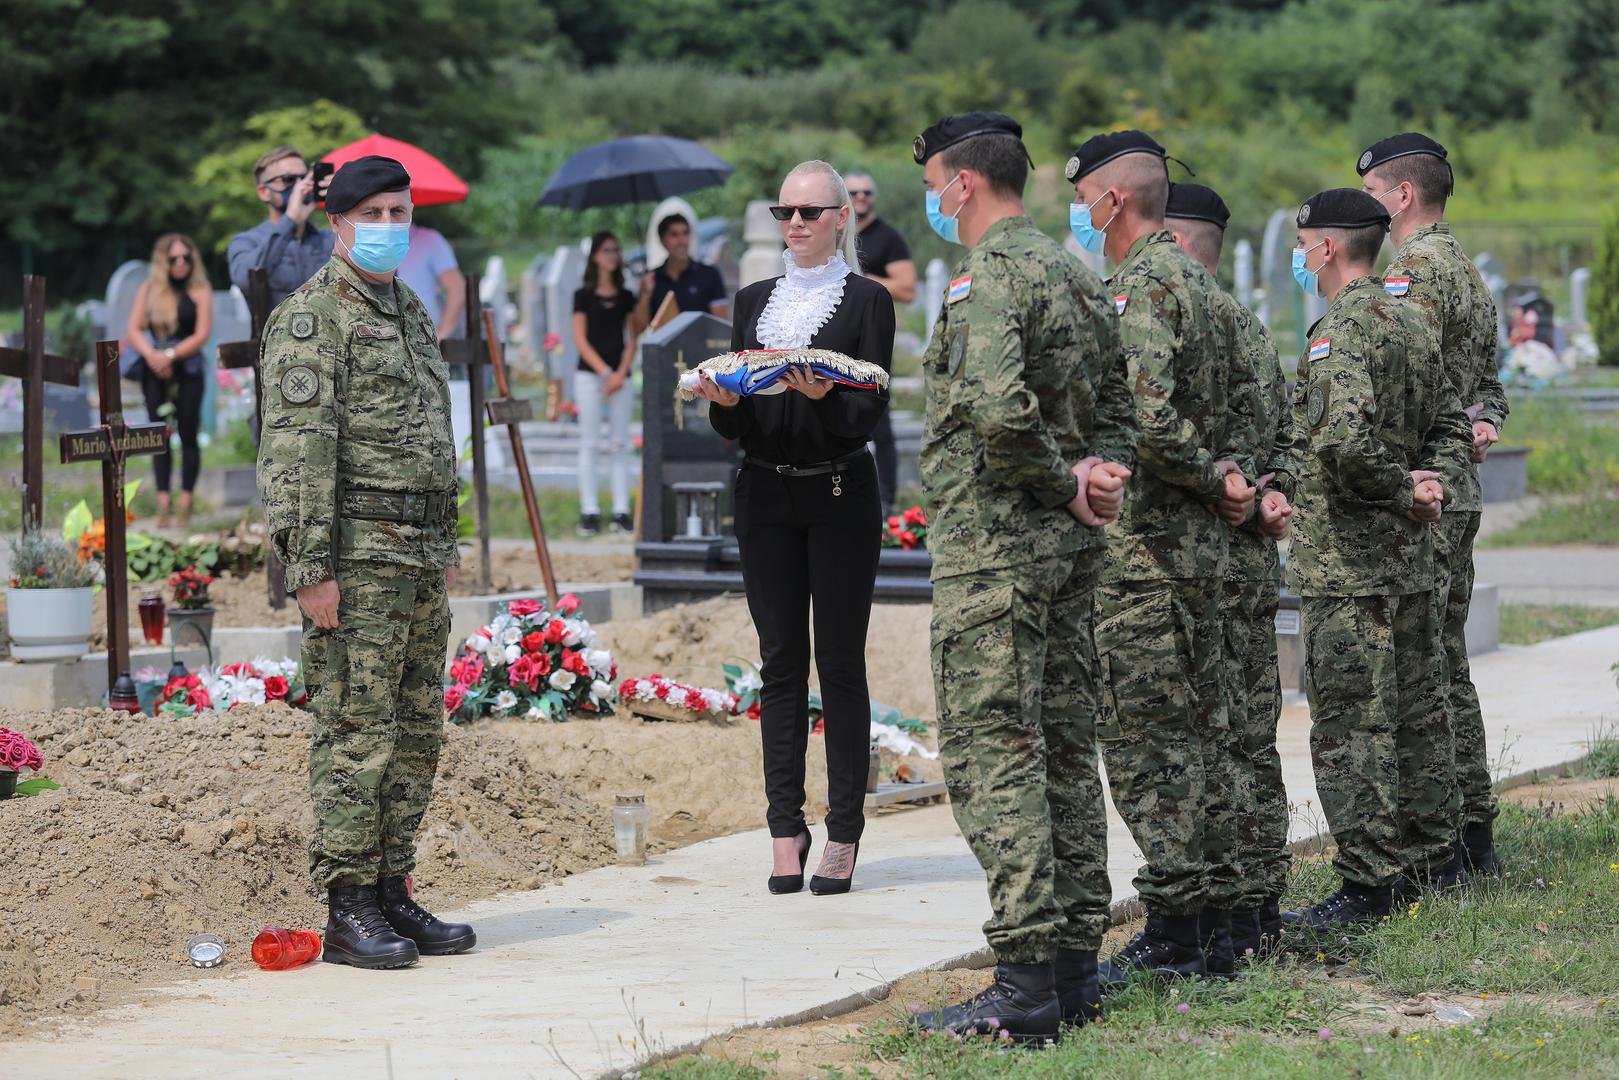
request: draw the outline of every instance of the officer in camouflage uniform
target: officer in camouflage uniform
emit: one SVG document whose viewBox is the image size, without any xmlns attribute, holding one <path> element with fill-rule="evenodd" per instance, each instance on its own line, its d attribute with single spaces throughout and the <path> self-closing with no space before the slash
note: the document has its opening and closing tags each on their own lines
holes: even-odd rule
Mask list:
<svg viewBox="0 0 1619 1080">
<path fill-rule="evenodd" d="M 334 225 L 337 251 L 324 268 L 277 307 L 264 328 L 261 361 L 265 411 L 257 477 L 268 526 L 304 615 L 301 661 L 313 715 L 309 782 L 316 820 L 310 868 L 316 887 L 327 889 L 330 908 L 323 955 L 327 961 L 372 968 L 405 967 L 423 954 L 459 953 L 476 943 L 472 927 L 441 922 L 410 899 L 405 880 L 415 863 L 415 835 L 431 794 L 443 726 L 441 680 L 449 626 L 447 588 L 459 559 L 455 542 L 456 482 L 446 371 L 430 318 L 418 297 L 394 273 L 408 246 L 409 175 L 395 160 L 369 156 L 344 165 L 330 183 L 325 208 Z"/>
<path fill-rule="evenodd" d="M 1290 428 L 1292 444 L 1277 476 L 1278 489 L 1296 505 L 1297 521 L 1289 551 L 1288 581 L 1302 595 L 1312 754 L 1317 790 L 1338 851 L 1333 863 L 1343 887 L 1306 911 L 1284 917 L 1313 930 L 1376 921 L 1391 912 L 1395 880 L 1411 866 L 1424 877 L 1453 860 L 1455 800 L 1450 724 L 1439 690 L 1439 628 L 1434 594 L 1433 528 L 1445 499 L 1442 479 L 1465 467 L 1468 424 L 1442 371 L 1438 339 L 1419 305 L 1389 295 L 1370 271 L 1390 219 L 1382 203 L 1358 189 L 1331 189 L 1308 199 L 1297 215 L 1300 247 L 1294 251 L 1294 274 L 1306 291 L 1330 296 L 1329 310 L 1312 329 L 1298 372 Z"/>
<path fill-rule="evenodd" d="M 1121 320 L 1121 338 L 1139 431 L 1139 466 L 1119 521 L 1108 527 L 1108 558 L 1097 595 L 1095 637 L 1105 691 L 1099 733 L 1115 804 L 1147 859 L 1134 882 L 1148 914 L 1144 929 L 1101 968 L 1103 991 L 1121 986 L 1137 971 L 1167 976 L 1208 974 L 1203 940 L 1215 936 L 1230 914 L 1214 904 L 1206 845 L 1222 854 L 1232 849 L 1236 824 L 1230 803 L 1212 799 L 1205 754 L 1225 773 L 1229 735 L 1221 682 L 1219 613 L 1227 558 L 1227 523 L 1245 521 L 1253 506 L 1252 462 L 1241 462 L 1232 444 L 1231 408 L 1253 373 L 1245 373 L 1213 312 L 1218 283 L 1176 244 L 1164 221 L 1168 187 L 1165 150 L 1143 132 L 1127 131 L 1092 137 L 1070 159 L 1066 173 L 1077 189 L 1069 224 L 1082 248 L 1111 257 L 1118 267 L 1108 285 Z M 1200 936 L 1200 917 L 1211 929 Z"/>
<path fill-rule="evenodd" d="M 1212 907 L 1231 909 L 1231 951 L 1234 957 L 1260 955 L 1275 945 L 1281 930 L 1279 903 L 1290 862 L 1288 842 L 1289 811 L 1276 740 L 1281 703 L 1275 624 L 1282 575 L 1276 542 L 1254 518 L 1229 532 L 1228 558 L 1220 610 L 1230 740 L 1226 759 L 1204 757 L 1210 779 L 1225 776 L 1224 783 L 1211 783 L 1210 803 L 1235 817 L 1232 849 L 1222 861 L 1210 850 Z M 1248 392 L 1233 396 L 1231 413 L 1238 427 L 1231 440 L 1242 459 L 1268 463 L 1273 457 L 1288 393 L 1277 350 L 1264 324 L 1221 288 L 1212 295 L 1217 318 L 1235 344 L 1234 363 L 1254 376 Z M 1229 211 L 1221 196 L 1204 185 L 1171 183 L 1165 217 L 1177 244 L 1214 275 L 1219 263 Z M 1222 941 L 1205 936 L 1205 949 L 1211 969 L 1226 959 L 1215 955 Z"/>
<path fill-rule="evenodd" d="M 1480 706 L 1470 675 L 1465 632 L 1474 580 L 1473 547 L 1484 507 L 1476 466 L 1498 438 L 1509 408 L 1497 373 L 1497 314 L 1494 300 L 1474 263 L 1467 257 L 1442 217 L 1454 181 L 1444 147 L 1423 134 L 1405 133 L 1374 143 L 1357 160 L 1364 190 L 1382 201 L 1392 215 L 1391 238 L 1397 249 L 1384 280 L 1385 291 L 1414 300 L 1429 313 L 1439 334 L 1445 371 L 1460 401 L 1472 418 L 1469 461 L 1461 474 L 1446 479 L 1449 492 L 1435 536 L 1439 601 L 1443 609 L 1444 689 L 1455 737 L 1456 775 L 1460 793 L 1459 855 L 1466 871 L 1496 876 L 1502 872 L 1492 843 L 1496 805 Z"/>
<path fill-rule="evenodd" d="M 1098 680 L 1091 631 L 1091 598 L 1105 546 L 1099 525 L 1118 512 L 1134 455 L 1135 434 L 1115 325 L 1100 279 L 1038 230 L 1025 213 L 1021 195 L 1029 168 L 1019 125 L 1000 113 L 971 113 L 944 118 L 916 140 L 913 153 L 924 169 L 931 223 L 941 236 L 972 248 L 957 267 L 923 363 L 927 400 L 921 471 L 929 502 L 934 604 L 931 635 L 942 756 L 954 816 L 987 875 L 993 915 L 984 929 L 998 961 L 995 985 L 966 1002 L 918 1017 L 922 1027 L 965 1031 L 991 1018 L 1020 1040 L 1055 1037 L 1060 1018 L 1080 1023 L 1098 1014 L 1097 951 L 1109 921 L 1105 813 L 1094 740 Z"/>
</svg>

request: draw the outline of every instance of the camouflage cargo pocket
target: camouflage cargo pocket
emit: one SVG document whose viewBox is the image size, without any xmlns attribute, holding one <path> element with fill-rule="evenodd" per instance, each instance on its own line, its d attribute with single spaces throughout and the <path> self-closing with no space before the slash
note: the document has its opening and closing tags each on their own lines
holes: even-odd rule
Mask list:
<svg viewBox="0 0 1619 1080">
<path fill-rule="evenodd" d="M 1097 729 L 1098 739 L 1120 739 L 1129 731 L 1160 724 L 1192 721 L 1195 712 L 1190 678 L 1191 654 L 1187 618 L 1172 589 L 1167 587 L 1130 599 L 1122 609 L 1106 611 L 1097 621 L 1094 633 L 1103 684 Z"/>
<path fill-rule="evenodd" d="M 958 579 L 958 583 L 936 590 L 931 630 L 933 666 L 940 732 L 1018 723 L 1022 714 L 1022 697 L 1015 644 L 1013 611 L 1015 587 L 1011 582 L 979 589 Z"/>
</svg>

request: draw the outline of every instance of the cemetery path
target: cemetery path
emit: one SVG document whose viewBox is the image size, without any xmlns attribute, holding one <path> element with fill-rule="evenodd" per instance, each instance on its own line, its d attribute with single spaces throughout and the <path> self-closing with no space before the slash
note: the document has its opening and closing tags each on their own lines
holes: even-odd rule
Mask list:
<svg viewBox="0 0 1619 1080">
<path fill-rule="evenodd" d="M 1476 582 L 1497 584 L 1501 602 L 1516 603 L 1584 605 L 1598 607 L 1619 607 L 1619 546 L 1566 545 L 1562 546 L 1531 546 L 1475 550 Z"/>
<path fill-rule="evenodd" d="M 948 806 L 885 813 L 869 822 L 856 891 L 843 897 L 771 896 L 763 889 L 767 844 L 763 831 L 722 837 L 656 856 L 648 866 L 602 868 L 535 891 L 504 894 L 451 914 L 477 924 L 479 949 L 462 957 L 429 958 L 412 970 L 376 973 L 320 964 L 280 975 L 260 973 L 239 953 L 214 977 L 150 993 L 146 1002 L 63 1023 L 53 1036 L 0 1044 L 13 1074 L 152 1078 L 181 1076 L 514 1077 L 586 1076 L 628 1067 L 651 1052 L 675 1050 L 736 1026 L 843 1011 L 910 971 L 968 959 L 982 947 L 979 926 L 988 913 L 981 873 L 955 828 Z M 1575 759 L 1594 725 L 1619 711 L 1609 666 L 1619 654 L 1619 626 L 1477 657 L 1472 667 L 1503 774 L 1521 775 Z M 1279 739 L 1294 817 L 1292 832 L 1300 840 L 1321 828 L 1309 765 L 1307 708 L 1295 699 L 1285 708 Z M 1137 853 L 1116 815 L 1110 813 L 1110 871 L 1116 897 L 1128 896 Z"/>
</svg>

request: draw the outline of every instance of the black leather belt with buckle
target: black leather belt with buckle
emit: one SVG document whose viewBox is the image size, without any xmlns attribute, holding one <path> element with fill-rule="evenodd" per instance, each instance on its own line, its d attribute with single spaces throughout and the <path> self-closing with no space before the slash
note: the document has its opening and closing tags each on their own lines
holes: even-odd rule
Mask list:
<svg viewBox="0 0 1619 1080">
<path fill-rule="evenodd" d="M 342 492 L 341 513 L 350 518 L 420 524 L 438 523 L 451 520 L 457 509 L 457 492 L 453 490 L 438 492 L 390 492 L 356 489 L 347 489 Z"/>
<path fill-rule="evenodd" d="M 842 459 L 832 461 L 795 466 L 770 462 L 750 455 L 745 458 L 746 463 L 788 477 L 809 477 L 840 472 L 858 463 L 870 454 L 863 449 L 857 453 Z"/>
</svg>

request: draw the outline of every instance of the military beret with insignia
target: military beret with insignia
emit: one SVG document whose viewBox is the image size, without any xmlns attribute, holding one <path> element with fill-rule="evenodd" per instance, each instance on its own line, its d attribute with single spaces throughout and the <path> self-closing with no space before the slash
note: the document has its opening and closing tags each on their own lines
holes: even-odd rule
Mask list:
<svg viewBox="0 0 1619 1080">
<path fill-rule="evenodd" d="M 1222 198 L 1211 188 L 1200 184 L 1170 183 L 1165 217 L 1207 221 L 1224 229 L 1228 224 L 1230 213 Z"/>
<path fill-rule="evenodd" d="M 944 117 L 916 137 L 913 143 L 913 156 L 917 164 L 923 164 L 937 153 L 966 139 L 982 134 L 1005 134 L 1021 140 L 1023 130 L 1020 124 L 1008 116 L 999 112 L 974 111 Z"/>
<path fill-rule="evenodd" d="M 1065 177 L 1070 182 L 1074 182 L 1103 165 L 1125 155 L 1136 153 L 1151 153 L 1162 159 L 1167 157 L 1167 151 L 1150 136 L 1138 130 L 1126 130 L 1093 136 L 1080 146 L 1069 160 L 1065 169 Z"/>
<path fill-rule="evenodd" d="M 401 163 L 394 159 L 375 155 L 371 155 L 348 162 L 336 171 L 327 189 L 325 210 L 330 214 L 348 211 L 365 199 L 378 193 L 408 190 L 410 183 L 410 176 Z"/>
<path fill-rule="evenodd" d="M 1445 161 L 1452 178 L 1450 188 L 1454 186 L 1453 172 L 1450 168 L 1446 148 L 1431 137 L 1417 132 L 1406 132 L 1386 138 L 1374 143 L 1363 152 L 1357 162 L 1357 174 L 1363 176 L 1368 172 L 1394 159 L 1412 155 L 1430 155 Z"/>
<path fill-rule="evenodd" d="M 1360 189 L 1334 188 L 1315 194 L 1301 206 L 1296 217 L 1298 227 L 1319 228 L 1362 228 L 1376 226 L 1388 229 L 1391 219 L 1388 211 L 1378 199 Z"/>
</svg>

